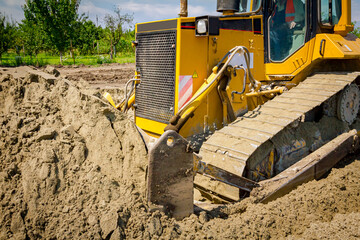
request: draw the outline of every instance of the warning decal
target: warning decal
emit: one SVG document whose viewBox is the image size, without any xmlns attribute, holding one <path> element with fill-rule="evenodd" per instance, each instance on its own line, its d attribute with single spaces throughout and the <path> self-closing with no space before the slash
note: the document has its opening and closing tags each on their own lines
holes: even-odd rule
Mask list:
<svg viewBox="0 0 360 240">
<path fill-rule="evenodd" d="M 186 76 L 180 76 L 179 79 L 179 96 L 178 107 L 179 109 L 187 102 L 191 99 L 193 90 L 193 76 L 189 75 L 184 75 Z"/>
</svg>

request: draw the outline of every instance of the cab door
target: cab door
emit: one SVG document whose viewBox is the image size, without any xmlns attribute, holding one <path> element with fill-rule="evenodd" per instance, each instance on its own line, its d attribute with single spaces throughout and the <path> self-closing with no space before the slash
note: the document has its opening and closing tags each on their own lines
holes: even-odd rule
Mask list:
<svg viewBox="0 0 360 240">
<path fill-rule="evenodd" d="M 311 9 L 309 5 L 310 0 L 271 0 L 271 6 L 266 9 L 270 9 L 267 14 L 266 33 L 265 39 L 266 43 L 265 47 L 266 55 L 266 73 L 269 80 L 274 76 L 280 75 L 283 76 L 289 76 L 290 80 L 292 75 L 293 77 L 296 71 L 307 65 L 307 62 L 312 60 L 309 56 L 310 36 L 309 26 L 311 22 L 310 15 Z"/>
</svg>

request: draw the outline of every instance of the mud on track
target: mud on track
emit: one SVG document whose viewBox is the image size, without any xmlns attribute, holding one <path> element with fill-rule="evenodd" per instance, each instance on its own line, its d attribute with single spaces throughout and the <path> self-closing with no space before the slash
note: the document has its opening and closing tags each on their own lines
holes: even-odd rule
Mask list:
<svg viewBox="0 0 360 240">
<path fill-rule="evenodd" d="M 132 121 L 128 116 L 115 111 L 105 102 L 101 100 L 101 89 L 96 89 L 87 82 L 69 76 L 65 79 L 63 74 L 57 77 L 48 73 L 25 67 L 0 70 L 0 239 L 182 239 L 314 239 L 360 239 L 360 160 L 360 155 L 349 157 L 330 172 L 325 178 L 302 185 L 287 195 L 267 204 L 257 204 L 254 197 L 236 204 L 219 207 L 211 211 L 201 211 L 181 221 L 177 221 L 157 211 L 151 213 L 145 199 L 146 151 Z M 113 74 L 122 75 L 122 71 L 117 69 Z"/>
</svg>

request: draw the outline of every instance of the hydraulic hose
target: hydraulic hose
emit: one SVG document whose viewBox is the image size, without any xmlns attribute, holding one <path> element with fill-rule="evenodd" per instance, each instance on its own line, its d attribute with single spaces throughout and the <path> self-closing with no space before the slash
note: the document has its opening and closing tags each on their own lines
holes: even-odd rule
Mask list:
<svg viewBox="0 0 360 240">
<path fill-rule="evenodd" d="M 215 77 L 213 79 L 202 91 L 197 93 L 191 98 L 189 102 L 187 102 L 184 106 L 180 108 L 177 114 L 181 116 L 186 108 L 190 105 L 202 94 L 209 88 L 210 88 L 215 81 L 220 77 L 227 67 L 237 52 L 241 51 L 244 55 L 247 71 L 250 82 L 253 86 L 254 90 L 261 86 L 260 82 L 256 81 L 251 73 L 250 68 L 250 63 L 249 65 L 250 59 L 250 54 L 247 48 L 242 46 L 236 46 L 227 53 L 225 55 L 223 58 L 215 68 L 215 69 L 219 67 L 224 60 L 228 57 L 227 61 L 225 63 L 222 67 L 217 73 Z"/>
<path fill-rule="evenodd" d="M 122 112 L 126 112 L 128 109 L 128 102 L 135 88 L 135 81 L 139 80 L 135 78 L 130 79 L 126 84 L 125 87 L 125 95 L 124 99 L 120 102 L 119 106 L 124 106 L 122 110 L 124 111 Z M 128 93 L 128 90 L 127 90 L 130 83 L 132 83 L 130 91 Z"/>
<path fill-rule="evenodd" d="M 225 55 L 218 65 L 213 68 L 213 73 L 208 79 L 210 82 L 203 85 L 195 94 L 184 106 L 180 108 L 177 114 L 170 119 L 170 124 L 167 125 L 164 130 L 174 130 L 179 132 L 182 127 L 187 121 L 187 120 L 193 116 L 195 111 L 204 97 L 206 97 L 202 95 L 211 88 L 214 87 L 215 82 L 221 77 L 223 73 L 234 57 L 238 52 L 242 53 L 244 56 L 247 71 L 247 76 L 249 79 L 252 86 L 253 92 L 255 92 L 261 87 L 261 83 L 255 80 L 252 75 L 250 71 L 250 53 L 245 47 L 241 46 L 236 46 L 227 53 Z M 218 72 L 219 67 L 226 58 L 228 58 L 224 64 Z"/>
</svg>

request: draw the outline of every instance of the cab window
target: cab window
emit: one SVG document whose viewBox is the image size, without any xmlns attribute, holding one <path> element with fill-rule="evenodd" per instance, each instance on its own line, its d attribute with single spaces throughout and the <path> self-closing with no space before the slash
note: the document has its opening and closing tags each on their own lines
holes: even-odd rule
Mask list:
<svg viewBox="0 0 360 240">
<path fill-rule="evenodd" d="M 305 41 L 306 27 L 306 17 L 305 0 L 275 0 L 274 9 L 269 19 L 269 33 L 270 59 L 275 62 L 281 62 L 291 55 L 304 45 Z"/>
<path fill-rule="evenodd" d="M 341 0 L 331 0 L 333 1 L 327 0 L 321 0 L 320 5 L 320 15 L 321 23 L 324 25 L 334 25 L 338 23 L 341 16 L 342 11 L 341 10 Z"/>
<path fill-rule="evenodd" d="M 261 2 L 261 0 L 253 0 L 252 9 L 252 11 L 256 11 L 260 8 Z"/>
<path fill-rule="evenodd" d="M 261 0 L 240 0 L 240 7 L 239 11 L 240 13 L 245 12 L 253 12 L 258 11 L 261 5 Z"/>
</svg>

